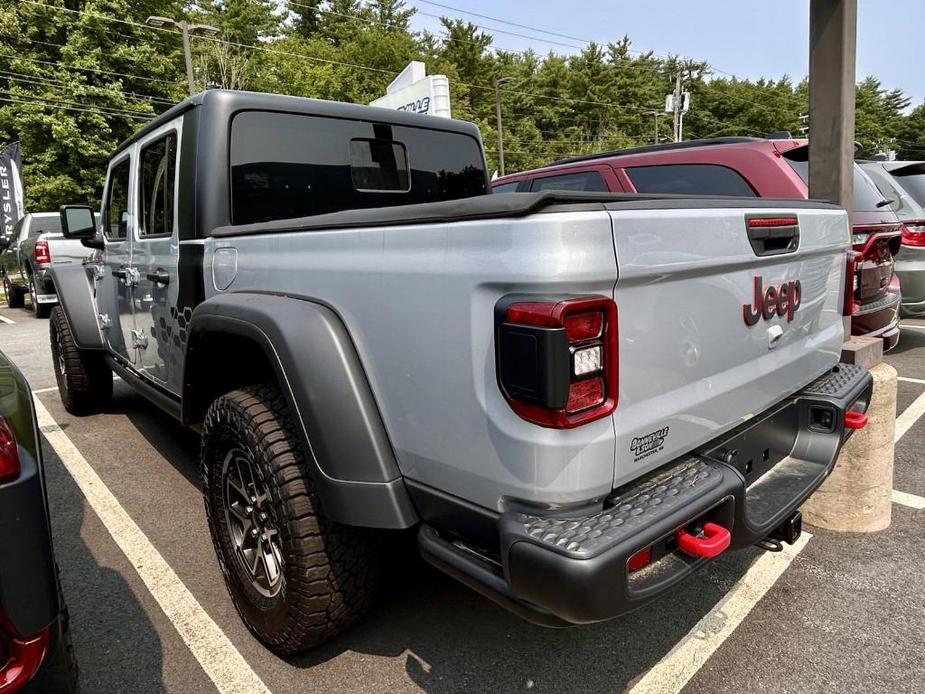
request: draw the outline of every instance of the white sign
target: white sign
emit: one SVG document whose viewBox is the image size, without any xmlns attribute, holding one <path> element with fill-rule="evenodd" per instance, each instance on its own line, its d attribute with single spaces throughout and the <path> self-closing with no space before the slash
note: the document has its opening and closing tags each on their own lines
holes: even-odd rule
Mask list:
<svg viewBox="0 0 925 694">
<path fill-rule="evenodd" d="M 448 78 L 444 75 L 426 75 L 424 62 L 412 61 L 388 86 L 386 95 L 373 101 L 369 105 L 442 117 L 451 117 L 449 87 Z"/>
</svg>

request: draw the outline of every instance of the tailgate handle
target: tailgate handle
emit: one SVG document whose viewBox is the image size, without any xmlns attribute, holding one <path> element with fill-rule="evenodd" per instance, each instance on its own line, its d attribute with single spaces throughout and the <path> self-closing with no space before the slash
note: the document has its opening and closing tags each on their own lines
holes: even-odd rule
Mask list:
<svg viewBox="0 0 925 694">
<path fill-rule="evenodd" d="M 759 215 L 746 215 L 745 219 L 749 241 L 754 251 L 757 256 L 767 256 L 795 252 L 799 244 L 799 225 L 798 218 L 794 215 L 779 215 L 775 216 Z"/>
</svg>

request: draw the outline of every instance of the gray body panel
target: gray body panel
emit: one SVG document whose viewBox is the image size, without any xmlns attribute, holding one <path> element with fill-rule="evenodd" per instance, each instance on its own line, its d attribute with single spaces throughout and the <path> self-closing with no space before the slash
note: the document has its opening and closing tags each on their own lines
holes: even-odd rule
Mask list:
<svg viewBox="0 0 925 694">
<path fill-rule="evenodd" d="M 188 328 L 189 338 L 184 380 L 194 392 L 197 378 L 207 370 L 215 335 L 244 337 L 257 343 L 273 366 L 277 380 L 294 413 L 307 456 L 312 466 L 317 490 L 329 518 L 358 525 L 391 528 L 411 527 L 417 520 L 360 361 L 349 335 L 337 315 L 326 306 L 303 299 L 272 294 L 226 293 L 211 298 L 196 308 Z M 197 403 L 195 393 L 188 391 L 183 396 L 184 420 L 199 421 L 201 415 L 189 411 Z"/>
</svg>

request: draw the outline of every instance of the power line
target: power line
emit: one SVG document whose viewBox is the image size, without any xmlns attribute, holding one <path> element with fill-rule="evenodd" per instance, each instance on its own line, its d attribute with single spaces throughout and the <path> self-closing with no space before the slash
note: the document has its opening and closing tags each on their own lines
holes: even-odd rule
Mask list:
<svg viewBox="0 0 925 694">
<path fill-rule="evenodd" d="M 154 82 L 175 85 L 175 81 L 166 80 L 130 74 L 104 70 L 96 68 L 81 67 L 62 63 L 30 58 L 13 54 L 0 54 L 0 57 L 3 57 L 56 67 L 65 67 L 68 69 L 86 71 L 134 79 Z M 59 44 L 49 44 L 52 45 L 61 45 Z"/>
<path fill-rule="evenodd" d="M 16 82 L 31 83 L 37 82 L 44 85 L 55 86 L 73 87 L 75 83 L 70 83 L 65 81 L 52 78 L 45 75 L 31 75 L 4 70 L 0 68 L 0 76 Z M 172 106 L 175 102 L 167 99 L 119 90 L 109 90 L 108 93 L 114 93 L 124 96 L 129 96 L 136 97 L 136 100 L 145 99 L 148 103 L 155 102 L 164 105 Z M 78 86 L 88 89 L 103 90 L 110 89 L 104 86 L 85 84 L 79 83 Z"/>
<path fill-rule="evenodd" d="M 131 120 L 142 121 L 149 120 L 146 118 L 125 114 L 117 114 L 109 113 L 90 108 L 82 108 L 65 106 L 53 102 L 47 103 L 25 95 L 16 95 L 17 98 L 12 98 L 0 97 L 0 101 L 17 104 L 37 105 L 47 108 L 89 113 L 102 116 L 109 118 L 116 117 L 123 117 Z"/>
<path fill-rule="evenodd" d="M 78 102 L 75 102 L 62 99 L 54 99 L 32 94 L 21 94 L 18 92 L 0 90 L 0 93 L 12 96 L 17 96 L 35 98 L 58 104 L 66 104 L 81 107 L 89 107 L 89 105 Z M 151 118 L 154 114 L 141 111 L 135 111 L 113 107 L 100 106 L 96 107 L 90 107 L 102 111 L 112 111 L 111 115 L 120 116 L 126 114 L 138 115 L 147 118 Z"/>
</svg>

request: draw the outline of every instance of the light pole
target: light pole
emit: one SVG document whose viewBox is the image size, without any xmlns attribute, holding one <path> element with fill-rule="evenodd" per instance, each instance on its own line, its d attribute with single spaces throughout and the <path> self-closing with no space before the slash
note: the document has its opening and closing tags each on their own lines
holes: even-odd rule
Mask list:
<svg viewBox="0 0 925 694">
<path fill-rule="evenodd" d="M 651 115 L 654 116 L 654 125 L 655 129 L 654 131 L 655 135 L 654 144 L 659 144 L 659 135 L 658 120 L 660 112 L 656 110 L 646 111 L 641 114 L 645 116 Z"/>
<path fill-rule="evenodd" d="M 511 81 L 515 78 L 509 77 L 499 77 L 494 79 L 495 100 L 496 120 L 498 140 L 498 150 L 499 176 L 505 176 L 503 145 L 502 122 L 501 112 L 500 91 L 500 85 Z"/>
<path fill-rule="evenodd" d="M 157 28 L 164 27 L 173 27 L 180 30 L 182 37 L 189 92 L 191 96 L 196 93 L 194 82 L 189 36 L 198 33 L 211 36 L 217 35 L 221 31 L 217 27 L 203 24 L 191 24 L 184 20 L 175 20 L 171 18 L 156 16 L 149 16 L 146 21 L 146 25 Z"/>
</svg>

